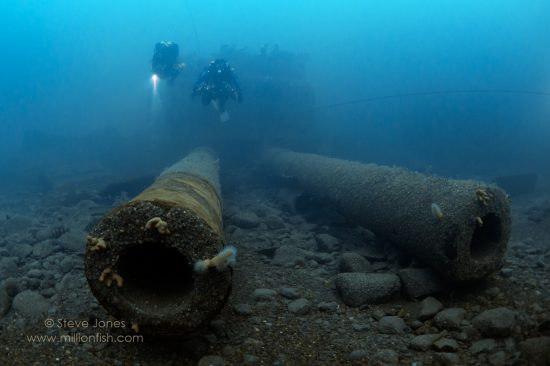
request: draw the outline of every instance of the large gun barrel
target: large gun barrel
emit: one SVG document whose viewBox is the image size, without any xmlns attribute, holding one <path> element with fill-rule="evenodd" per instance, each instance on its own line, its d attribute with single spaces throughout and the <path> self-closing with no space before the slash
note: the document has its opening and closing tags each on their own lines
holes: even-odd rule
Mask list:
<svg viewBox="0 0 550 366">
<path fill-rule="evenodd" d="M 500 266 L 510 235 L 511 221 L 508 195 L 498 187 L 471 180 L 456 180 L 426 175 L 400 168 L 366 164 L 279 149 L 270 149 L 265 152 L 266 163 L 279 174 L 294 178 L 303 188 L 319 198 L 334 205 L 344 214 L 395 244 L 438 271 L 451 281 L 463 281 L 481 278 L 496 270 Z"/>
<path fill-rule="evenodd" d="M 94 295 L 110 314 L 131 324 L 142 333 L 157 335 L 173 335 L 191 332 L 215 316 L 225 304 L 231 289 L 231 271 L 208 270 L 200 274 L 193 269 L 197 261 L 215 257 L 224 246 L 222 221 L 218 161 L 210 150 L 197 149 L 180 161 L 162 172 L 153 184 L 136 197 L 105 215 L 89 234 L 86 248 L 85 265 L 86 277 Z"/>
</svg>

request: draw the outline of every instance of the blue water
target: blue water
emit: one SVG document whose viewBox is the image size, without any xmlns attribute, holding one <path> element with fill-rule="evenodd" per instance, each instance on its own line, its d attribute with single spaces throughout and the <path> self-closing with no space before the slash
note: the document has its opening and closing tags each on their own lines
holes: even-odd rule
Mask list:
<svg viewBox="0 0 550 366">
<path fill-rule="evenodd" d="M 214 146 L 222 156 L 242 161 L 265 146 L 279 146 L 368 162 L 401 165 L 418 170 L 456 177 L 473 177 L 489 180 L 496 175 L 534 172 L 544 176 L 550 163 L 550 96 L 516 93 L 445 93 L 454 90 L 550 91 L 550 2 L 543 0 L 521 1 L 244 1 L 193 1 L 6 0 L 0 3 L 0 31 L 2 35 L 2 56 L 0 60 L 0 180 L 2 185 L 35 188 L 37 176 L 54 183 L 91 170 L 131 174 L 154 172 L 177 160 L 196 145 Z M 192 84 L 208 61 L 217 56 L 227 57 L 242 82 L 243 104 L 228 103 L 231 120 L 221 125 L 213 110 L 190 98 Z M 179 43 L 181 61 L 189 64 L 172 86 L 161 82 L 157 94 L 153 94 L 149 70 L 154 44 L 162 39 Z M 361 99 L 432 91 L 444 93 L 380 99 L 328 108 L 334 104 Z M 265 44 L 271 51 L 276 44 L 286 56 L 269 62 L 259 56 Z M 303 99 L 295 88 L 306 91 Z"/>
</svg>

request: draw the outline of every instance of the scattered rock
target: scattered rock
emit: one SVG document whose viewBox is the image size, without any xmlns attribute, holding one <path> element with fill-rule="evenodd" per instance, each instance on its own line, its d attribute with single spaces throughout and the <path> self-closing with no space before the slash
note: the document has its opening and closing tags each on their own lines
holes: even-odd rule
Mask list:
<svg viewBox="0 0 550 366">
<path fill-rule="evenodd" d="M 274 230 L 280 229 L 285 227 L 284 221 L 280 218 L 280 217 L 272 215 L 271 215 L 264 217 L 263 221 L 267 226 L 269 229 Z"/>
<path fill-rule="evenodd" d="M 432 318 L 436 314 L 443 309 L 443 304 L 434 297 L 428 297 L 421 301 L 418 317 L 418 319 L 424 321 Z"/>
<path fill-rule="evenodd" d="M 19 284 L 17 279 L 13 277 L 8 277 L 3 283 L 3 287 L 6 291 L 10 297 L 14 297 L 19 291 Z"/>
<path fill-rule="evenodd" d="M 277 293 L 275 290 L 265 288 L 255 289 L 253 295 L 253 299 L 256 301 L 273 301 L 276 299 Z"/>
<path fill-rule="evenodd" d="M 350 306 L 360 306 L 364 304 L 371 304 L 383 302 L 389 300 L 397 295 L 400 290 L 401 284 L 398 276 L 394 274 L 368 273 L 342 273 L 336 276 L 335 283 L 336 287 L 344 302 Z"/>
<path fill-rule="evenodd" d="M 60 264 L 59 262 L 59 267 L 60 271 L 64 274 L 71 271 L 73 268 L 75 264 L 75 260 L 72 257 L 68 256 L 61 260 Z"/>
<path fill-rule="evenodd" d="M 524 359 L 530 362 L 530 364 L 537 366 L 545 366 L 550 365 L 550 337 L 537 337 L 535 338 L 530 338 L 520 343 L 519 348 Z"/>
<path fill-rule="evenodd" d="M 15 296 L 12 303 L 13 309 L 18 313 L 24 317 L 29 318 L 38 318 L 43 315 L 48 311 L 49 303 L 43 296 L 36 292 L 29 290 L 25 290 Z"/>
<path fill-rule="evenodd" d="M 254 228 L 258 226 L 259 224 L 259 219 L 257 215 L 253 212 L 249 211 L 244 211 L 246 212 L 240 212 L 232 216 L 231 220 L 233 224 L 241 228 L 246 229 Z"/>
<path fill-rule="evenodd" d="M 317 305 L 319 311 L 332 313 L 337 311 L 339 307 L 338 303 L 334 302 L 322 302 Z"/>
<path fill-rule="evenodd" d="M 298 299 L 300 296 L 298 289 L 294 288 L 286 287 L 284 287 L 280 289 L 279 294 L 284 297 L 291 300 Z"/>
<path fill-rule="evenodd" d="M 62 235 L 58 240 L 59 243 L 62 249 L 69 252 L 80 253 L 84 253 L 86 244 L 86 234 L 81 231 L 75 232 L 68 232 Z"/>
<path fill-rule="evenodd" d="M 475 342 L 471 345 L 469 349 L 470 353 L 474 355 L 480 353 L 485 352 L 489 353 L 493 351 L 497 346 L 497 345 L 494 339 L 490 338 L 485 338 L 487 339 L 482 339 Z"/>
<path fill-rule="evenodd" d="M 367 259 L 360 255 L 356 253 L 344 253 L 340 259 L 339 268 L 340 272 L 343 273 L 349 272 L 366 273 L 373 272 L 372 267 L 370 263 Z"/>
<path fill-rule="evenodd" d="M 340 243 L 338 239 L 333 236 L 332 235 L 323 233 L 324 234 L 320 234 L 316 235 L 316 239 L 318 248 L 319 251 L 326 252 L 333 252 L 338 251 L 340 247 Z"/>
<path fill-rule="evenodd" d="M 39 289 L 40 287 L 40 280 L 31 278 L 24 278 L 24 282 L 22 283 L 26 284 L 23 286 L 28 289 L 35 290 Z"/>
<path fill-rule="evenodd" d="M 322 253 L 314 252 L 316 253 L 309 252 L 305 252 L 306 258 L 309 259 L 315 260 L 317 262 L 322 264 L 326 264 L 332 262 L 333 258 L 331 254 L 327 253 Z"/>
<path fill-rule="evenodd" d="M 455 353 L 435 353 L 434 356 L 435 365 L 446 366 L 459 365 L 461 364 L 460 359 L 460 357 Z"/>
<path fill-rule="evenodd" d="M 434 342 L 433 346 L 435 350 L 442 352 L 456 352 L 459 348 L 458 342 L 453 339 L 446 338 L 442 338 Z"/>
<path fill-rule="evenodd" d="M 234 306 L 234 310 L 236 314 L 241 315 L 250 315 L 252 312 L 252 307 L 248 304 L 240 303 L 242 304 L 237 304 Z"/>
<path fill-rule="evenodd" d="M 12 246 L 11 249 L 11 253 L 17 257 L 21 258 L 25 258 L 31 254 L 33 250 L 32 246 L 28 244 L 23 244 L 19 243 L 17 244 Z"/>
<path fill-rule="evenodd" d="M 359 349 L 351 352 L 348 356 L 348 360 L 353 361 L 367 360 L 369 355 L 368 350 L 366 349 Z"/>
<path fill-rule="evenodd" d="M 379 309 L 377 309 L 373 311 L 372 316 L 375 319 L 379 321 L 381 319 L 385 316 L 386 316 L 386 314 L 383 310 Z"/>
<path fill-rule="evenodd" d="M 34 245 L 33 250 L 33 255 L 39 258 L 45 258 L 55 251 L 57 246 L 54 240 L 45 240 Z"/>
<path fill-rule="evenodd" d="M 40 278 L 44 277 L 43 271 L 39 269 L 35 268 L 33 268 L 28 271 L 26 275 L 31 278 Z"/>
<path fill-rule="evenodd" d="M 323 277 L 328 276 L 331 274 L 326 270 L 323 268 L 318 268 L 314 270 L 313 270 L 310 272 L 311 276 L 316 277 L 320 279 Z"/>
<path fill-rule="evenodd" d="M 500 272 L 501 275 L 506 278 L 511 276 L 513 273 L 513 269 L 504 267 L 504 268 L 501 269 Z"/>
<path fill-rule="evenodd" d="M 362 331 L 366 331 L 370 329 L 371 328 L 369 324 L 367 323 L 359 323 L 356 322 L 352 323 L 352 328 L 356 331 L 360 332 Z"/>
<path fill-rule="evenodd" d="M 289 245 L 283 245 L 276 250 L 272 262 L 275 265 L 286 267 L 292 267 L 296 265 L 305 265 L 305 255 L 303 250 Z"/>
<path fill-rule="evenodd" d="M 383 349 L 379 351 L 372 357 L 372 360 L 376 363 L 387 366 L 396 365 L 398 364 L 399 360 L 399 354 L 395 351 L 391 349 Z"/>
<path fill-rule="evenodd" d="M 378 328 L 381 333 L 386 334 L 404 334 L 410 332 L 410 328 L 406 324 L 402 318 L 395 316 L 386 316 L 379 320 L 378 324 Z"/>
<path fill-rule="evenodd" d="M 56 294 L 55 289 L 51 287 L 43 289 L 40 292 L 41 295 L 48 299 L 49 298 Z"/>
<path fill-rule="evenodd" d="M 435 272 L 429 269 L 413 268 L 406 268 L 398 271 L 398 274 L 402 281 L 405 291 L 410 298 L 415 298 L 433 294 L 443 291 L 445 288 L 445 284 Z"/>
<path fill-rule="evenodd" d="M 300 315 L 306 315 L 310 310 L 310 304 L 308 300 L 304 298 L 300 298 L 289 303 L 288 306 L 288 310 L 292 313 Z"/>
<path fill-rule="evenodd" d="M 198 361 L 198 362 L 197 366 L 223 366 L 225 365 L 225 361 L 222 357 L 214 355 L 208 355 L 203 357 Z"/>
<path fill-rule="evenodd" d="M 500 307 L 494 309 L 486 310 L 474 318 L 472 322 L 474 326 L 482 335 L 490 337 L 505 337 L 511 335 L 516 324 L 516 312 L 504 307 Z"/>
<path fill-rule="evenodd" d="M 463 322 L 461 327 L 461 331 L 465 334 L 467 338 L 472 339 L 476 339 L 480 337 L 480 335 L 478 331 L 472 326 L 470 322 L 464 323 L 466 322 Z"/>
<path fill-rule="evenodd" d="M 65 274 L 62 279 L 55 284 L 55 288 L 57 292 L 73 291 L 81 288 L 81 287 L 86 285 L 86 279 L 82 277 L 82 276 L 78 274 L 73 272 L 68 272 L 70 273 Z"/>
<path fill-rule="evenodd" d="M 419 351 L 426 351 L 431 348 L 432 344 L 438 339 L 441 337 L 439 334 L 424 334 L 415 337 L 412 339 L 409 345 L 410 348 Z"/>
<path fill-rule="evenodd" d="M 50 236 L 50 232 L 51 232 L 50 228 L 44 228 L 37 230 L 33 235 L 33 242 L 39 242 L 44 241 L 51 238 Z"/>
<path fill-rule="evenodd" d="M 465 310 L 461 308 L 448 308 L 437 313 L 434 319 L 436 326 L 443 329 L 456 330 L 460 329 L 461 322 L 463 321 L 466 314 Z"/>
<path fill-rule="evenodd" d="M 16 275 L 18 271 L 17 260 L 15 257 L 8 257 L 6 258 L 2 258 L 0 261 L 0 279 L 1 279 Z"/>
</svg>

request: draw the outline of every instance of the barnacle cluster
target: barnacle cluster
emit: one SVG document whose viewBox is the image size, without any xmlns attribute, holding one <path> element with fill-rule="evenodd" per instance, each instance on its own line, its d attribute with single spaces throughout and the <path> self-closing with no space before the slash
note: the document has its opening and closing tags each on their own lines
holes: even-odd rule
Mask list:
<svg viewBox="0 0 550 366">
<path fill-rule="evenodd" d="M 225 248 L 212 258 L 197 261 L 194 266 L 194 271 L 197 273 L 204 273 L 210 268 L 214 267 L 220 272 L 225 270 L 236 262 L 237 249 L 232 246 L 226 246 Z"/>
<path fill-rule="evenodd" d="M 475 220 L 477 224 L 477 225 L 481 226 L 479 227 L 483 226 L 483 221 L 481 217 L 477 216 L 476 218 L 475 216 Z"/>
<path fill-rule="evenodd" d="M 110 287 L 114 281 L 116 283 L 117 287 L 122 287 L 123 285 L 123 279 L 120 275 L 116 273 L 110 268 L 105 268 L 107 269 L 104 269 L 99 278 L 99 282 L 104 282 L 107 287 Z"/>
<path fill-rule="evenodd" d="M 440 207 L 437 203 L 432 203 L 431 206 L 431 210 L 432 214 L 436 219 L 441 220 L 443 219 L 443 213 Z"/>
<path fill-rule="evenodd" d="M 103 238 L 98 238 L 90 236 L 87 236 L 87 243 L 89 246 L 89 250 L 91 251 L 95 251 L 104 250 L 107 248 L 107 244 Z"/>
<path fill-rule="evenodd" d="M 161 234 L 170 234 L 170 230 L 168 228 L 168 223 L 160 218 L 161 217 L 154 217 L 147 222 L 145 226 L 145 229 L 150 230 L 148 229 L 155 228 Z"/>
<path fill-rule="evenodd" d="M 480 188 L 476 190 L 476 195 L 479 202 L 484 206 L 488 206 L 489 202 L 489 201 L 492 197 L 492 195 L 485 190 Z"/>
</svg>

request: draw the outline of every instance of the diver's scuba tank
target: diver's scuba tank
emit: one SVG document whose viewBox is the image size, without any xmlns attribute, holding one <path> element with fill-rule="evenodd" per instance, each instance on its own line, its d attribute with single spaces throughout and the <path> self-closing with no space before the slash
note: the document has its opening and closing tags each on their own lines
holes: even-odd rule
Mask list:
<svg viewBox="0 0 550 366">
<path fill-rule="evenodd" d="M 172 78 L 172 79 L 176 77 L 179 70 L 177 61 L 179 54 L 179 47 L 176 43 L 168 41 L 162 41 L 155 44 L 154 53 L 152 61 L 152 73 L 161 79 Z"/>
</svg>

